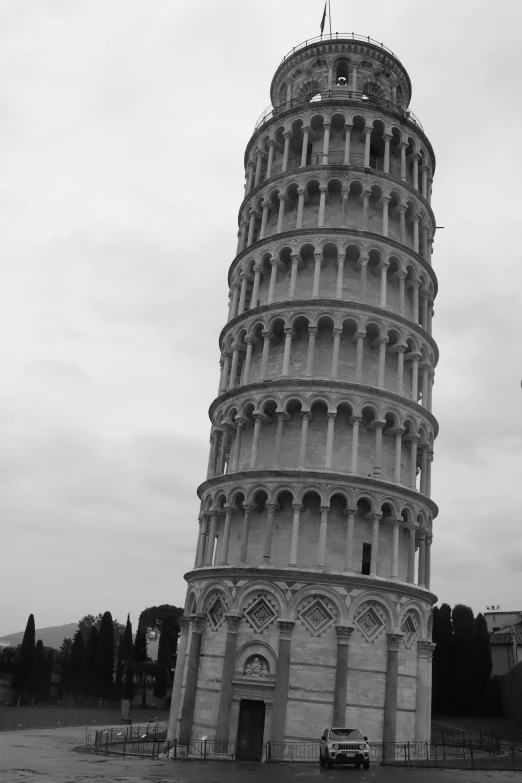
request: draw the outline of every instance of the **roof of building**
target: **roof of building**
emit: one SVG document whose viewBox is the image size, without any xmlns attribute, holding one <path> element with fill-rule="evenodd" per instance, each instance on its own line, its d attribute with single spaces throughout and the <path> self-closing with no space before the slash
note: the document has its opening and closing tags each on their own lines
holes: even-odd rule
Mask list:
<svg viewBox="0 0 522 783">
<path fill-rule="evenodd" d="M 499 631 L 493 632 L 490 635 L 490 644 L 494 645 L 511 644 L 514 642 L 518 645 L 522 645 L 522 622 L 518 624 L 513 625 Z"/>
</svg>

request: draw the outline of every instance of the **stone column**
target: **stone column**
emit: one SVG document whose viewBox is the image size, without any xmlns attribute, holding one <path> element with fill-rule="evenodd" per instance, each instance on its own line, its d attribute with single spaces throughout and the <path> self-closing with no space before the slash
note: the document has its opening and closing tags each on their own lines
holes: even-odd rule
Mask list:
<svg viewBox="0 0 522 783">
<path fill-rule="evenodd" d="M 179 638 L 174 679 L 173 683 L 166 742 L 171 743 L 177 738 L 177 727 L 179 714 L 181 690 L 185 666 L 185 660 L 190 620 L 187 616 L 179 618 Z"/>
<path fill-rule="evenodd" d="M 401 157 L 400 167 L 401 171 L 400 179 L 403 181 L 407 181 L 406 168 L 406 153 L 407 143 L 401 142 L 399 145 Z"/>
<path fill-rule="evenodd" d="M 428 374 L 429 379 L 428 388 L 427 409 L 430 413 L 432 410 L 432 402 L 433 386 L 435 374 L 434 370 L 430 370 Z"/>
<path fill-rule="evenodd" d="M 389 175 L 390 171 L 390 142 L 392 138 L 391 134 L 384 134 L 383 139 L 385 144 L 384 155 L 384 173 Z"/>
<path fill-rule="evenodd" d="M 261 239 L 265 238 L 266 234 L 267 225 L 269 209 L 270 205 L 268 201 L 263 201 L 262 206 L 262 219 L 259 238 Z"/>
<path fill-rule="evenodd" d="M 428 451 L 427 479 L 426 484 L 426 493 L 427 497 L 431 497 L 431 466 L 434 456 L 433 451 Z"/>
<path fill-rule="evenodd" d="M 288 163 L 289 149 L 290 140 L 291 136 L 291 131 L 284 131 L 283 134 L 285 140 L 284 145 L 283 157 L 282 168 L 282 173 L 286 172 Z"/>
<path fill-rule="evenodd" d="M 384 237 L 388 237 L 388 233 L 389 229 L 388 224 L 388 206 L 391 200 L 390 196 L 384 196 L 381 198 L 382 206 L 382 233 Z"/>
<path fill-rule="evenodd" d="M 427 723 L 427 718 L 430 706 L 428 701 L 429 685 L 429 671 L 434 646 L 430 641 L 424 640 L 417 640 L 417 667 L 416 690 L 416 701 L 415 732 L 414 736 L 415 742 L 420 742 L 429 741 L 430 737 L 426 735 Z"/>
<path fill-rule="evenodd" d="M 233 294 L 231 310 L 231 319 L 235 318 L 238 314 L 238 310 L 240 291 L 240 287 L 237 281 L 232 284 Z"/>
<path fill-rule="evenodd" d="M 412 354 L 412 380 L 411 397 L 414 402 L 418 403 L 418 366 L 419 354 Z"/>
<path fill-rule="evenodd" d="M 291 621 L 278 620 L 279 630 L 280 634 L 276 675 L 276 681 L 274 691 L 274 696 L 271 737 L 271 742 L 276 743 L 284 743 L 290 669 L 290 659 L 291 637 L 292 631 L 295 623 Z"/>
<path fill-rule="evenodd" d="M 397 274 L 399 281 L 399 314 L 404 317 L 405 315 L 405 280 L 407 276 L 407 272 L 400 270 Z"/>
<path fill-rule="evenodd" d="M 344 158 L 343 165 L 349 165 L 350 161 L 350 155 L 351 135 L 352 125 L 345 125 L 345 139 Z"/>
<path fill-rule="evenodd" d="M 332 465 L 333 453 L 334 431 L 335 424 L 336 412 L 327 412 L 327 435 L 325 452 L 325 464 L 324 466 L 326 470 L 331 469 Z"/>
<path fill-rule="evenodd" d="M 379 340 L 379 348 L 378 371 L 378 382 L 377 384 L 380 389 L 385 389 L 385 367 L 386 349 L 388 338 L 386 337 L 380 337 Z"/>
<path fill-rule="evenodd" d="M 432 535 L 426 535 L 425 548 L 425 585 L 426 589 L 430 590 L 431 574 L 431 553 Z"/>
<path fill-rule="evenodd" d="M 230 711 L 233 686 L 232 682 L 236 653 L 238 632 L 241 620 L 241 616 L 231 614 L 227 614 L 227 633 L 223 663 L 215 737 L 216 743 L 222 742 L 227 745 L 228 741 L 230 725 Z M 216 751 L 219 753 L 221 749 L 217 746 Z M 226 752 L 227 747 L 224 747 L 222 752 Z"/>
<path fill-rule="evenodd" d="M 416 214 L 412 216 L 413 228 L 413 248 L 416 253 L 419 253 L 419 230 L 420 216 Z"/>
<path fill-rule="evenodd" d="M 319 186 L 320 194 L 320 200 L 318 218 L 318 227 L 323 227 L 324 225 L 325 208 L 326 198 L 326 190 L 327 190 L 326 186 Z"/>
<path fill-rule="evenodd" d="M 360 299 L 364 304 L 366 297 L 367 273 L 367 267 L 369 259 L 368 257 L 361 256 L 359 260 L 360 268 Z"/>
<path fill-rule="evenodd" d="M 318 329 L 319 328 L 315 327 L 309 326 L 308 330 L 309 334 L 309 339 L 307 360 L 306 377 L 313 377 L 314 363 L 315 340 Z"/>
<path fill-rule="evenodd" d="M 325 564 L 326 547 L 327 533 L 327 529 L 329 506 L 321 506 L 321 518 L 319 534 L 318 551 L 318 557 L 317 568 L 323 568 Z"/>
<path fill-rule="evenodd" d="M 208 566 L 213 566 L 213 561 L 215 542 L 216 533 L 217 515 L 217 511 L 213 510 L 210 514 L 210 529 L 208 537 L 206 556 L 205 564 Z"/>
<path fill-rule="evenodd" d="M 418 170 L 419 172 L 419 160 L 420 156 L 418 153 L 414 153 L 412 157 L 413 159 L 413 188 L 418 191 L 419 189 Z"/>
<path fill-rule="evenodd" d="M 280 193 L 278 194 L 279 202 L 279 210 L 278 215 L 277 230 L 276 228 L 277 233 L 281 233 L 283 229 L 283 224 L 285 207 L 286 195 Z"/>
<path fill-rule="evenodd" d="M 226 503 L 224 506 L 225 513 L 226 511 L 221 552 L 220 565 L 227 565 L 228 561 L 228 554 L 230 537 L 231 521 L 233 511 L 233 507 Z"/>
<path fill-rule="evenodd" d="M 344 267 L 344 262 L 345 260 L 343 255 L 339 253 L 338 258 L 338 268 L 337 272 L 336 293 L 336 299 L 342 299 L 343 291 Z"/>
<path fill-rule="evenodd" d="M 262 418 L 262 414 L 258 413 L 253 414 L 255 423 L 253 436 L 251 458 L 250 465 L 250 469 L 256 469 L 257 467 L 258 454 L 259 442 L 261 426 Z"/>
<path fill-rule="evenodd" d="M 370 576 L 377 576 L 378 562 L 379 533 L 379 524 L 382 515 L 380 513 L 376 514 L 373 514 L 372 545 L 371 553 Z"/>
<path fill-rule="evenodd" d="M 248 226 L 248 221 L 243 220 L 241 223 L 240 239 L 239 244 L 239 253 L 243 252 L 246 247 L 247 234 Z"/>
<path fill-rule="evenodd" d="M 397 349 L 397 359 L 398 363 L 397 372 L 397 390 L 399 394 L 404 395 L 404 355 L 407 347 L 403 345 L 399 345 Z"/>
<path fill-rule="evenodd" d="M 427 261 L 429 260 L 428 245 L 428 226 L 423 226 L 421 230 L 422 240 L 422 254 L 423 258 Z M 426 329 L 426 319 L 424 322 L 424 326 Z"/>
<path fill-rule="evenodd" d="M 308 432 L 308 423 L 312 414 L 308 411 L 303 411 L 301 415 L 302 417 L 302 425 L 300 446 L 299 461 L 299 469 L 304 469 L 306 461 L 307 436 Z"/>
<path fill-rule="evenodd" d="M 354 627 L 337 625 L 336 627 L 337 641 L 337 655 L 334 694 L 333 717 L 332 726 L 345 726 L 346 720 L 347 676 L 348 666 L 348 655 L 350 638 Z"/>
<path fill-rule="evenodd" d="M 421 453 L 421 464 L 420 487 L 420 493 L 426 495 L 427 477 L 428 453 L 428 447 L 425 443 L 420 447 Z"/>
<path fill-rule="evenodd" d="M 428 362 L 422 362 L 419 366 L 422 371 L 422 405 L 428 410 L 428 398 L 429 376 L 429 372 L 430 366 Z"/>
<path fill-rule="evenodd" d="M 260 278 L 262 270 L 262 267 L 258 265 L 253 266 L 254 276 L 254 280 L 251 301 L 251 309 L 258 306 L 257 302 L 259 294 Z"/>
<path fill-rule="evenodd" d="M 354 65 L 352 69 L 352 85 L 351 90 L 354 92 L 358 91 L 357 90 L 357 66 Z"/>
<path fill-rule="evenodd" d="M 421 184 L 422 190 L 422 195 L 426 200 L 427 198 L 427 168 L 426 164 L 421 166 L 422 186 Z"/>
<path fill-rule="evenodd" d="M 400 645 L 403 634 L 387 633 L 388 648 L 386 678 L 383 733 L 383 742 L 396 743 L 396 737 L 397 703 L 398 677 L 398 657 Z"/>
<path fill-rule="evenodd" d="M 399 548 L 399 539 L 400 519 L 393 519 L 392 540 L 392 556 L 391 579 L 398 579 L 398 570 Z"/>
<path fill-rule="evenodd" d="M 333 349 L 332 356 L 331 375 L 330 373 L 332 379 L 337 379 L 338 375 L 338 364 L 340 345 L 340 340 L 342 332 L 342 328 L 338 327 L 333 327 Z"/>
<path fill-rule="evenodd" d="M 418 280 L 414 280 L 411 285 L 413 289 L 413 308 L 412 319 L 417 325 L 419 322 L 419 293 L 420 283 Z"/>
<path fill-rule="evenodd" d="M 267 168 L 266 175 L 266 179 L 269 179 L 271 176 L 271 172 L 273 163 L 273 159 L 275 143 L 274 139 L 270 139 L 268 143 L 269 150 L 268 155 Z"/>
<path fill-rule="evenodd" d="M 324 123 L 324 135 L 323 139 L 322 162 L 323 165 L 327 165 L 328 163 L 329 144 L 330 128 L 330 123 Z"/>
<path fill-rule="evenodd" d="M 359 425 L 362 418 L 361 416 L 352 416 L 352 445 L 351 456 L 350 469 L 349 473 L 353 475 L 357 474 L 358 451 L 359 429 Z"/>
<path fill-rule="evenodd" d="M 191 738 L 192 727 L 196 695 L 202 636 L 205 614 L 196 614 L 191 617 L 192 629 L 191 641 L 187 665 L 187 671 L 181 716 L 179 739 L 180 743 L 188 743 Z"/>
<path fill-rule="evenodd" d="M 365 139 L 364 162 L 364 167 L 370 167 L 370 147 L 371 135 L 373 128 L 368 126 L 364 128 Z"/>
<path fill-rule="evenodd" d="M 290 283 L 289 298 L 294 300 L 296 291 L 297 276 L 299 261 L 299 256 L 296 254 L 292 254 L 291 258 L 292 260 L 291 276 Z"/>
<path fill-rule="evenodd" d="M 372 476 L 375 478 L 380 478 L 382 470 L 382 438 L 383 429 L 385 425 L 385 421 L 379 421 L 379 420 L 374 423 L 375 433 L 374 467 L 373 465 Z"/>
<path fill-rule="evenodd" d="M 314 253 L 315 264 L 314 273 L 312 294 L 312 298 L 318 298 L 319 296 L 321 267 L 323 258 L 322 252 Z"/>
<path fill-rule="evenodd" d="M 293 506 L 293 519 L 291 535 L 289 566 L 297 566 L 297 552 L 299 532 L 300 514 L 303 509 L 302 505 L 294 503 Z"/>
<path fill-rule="evenodd" d="M 255 338 L 251 336 L 245 337 L 245 342 L 247 346 L 243 374 L 243 384 L 245 385 L 249 383 L 249 379 L 252 353 Z"/>
<path fill-rule="evenodd" d="M 247 247 L 250 247 L 253 243 L 254 234 L 255 226 L 256 212 L 252 209 L 250 216 L 248 234 L 247 243 Z"/>
<path fill-rule="evenodd" d="M 300 167 L 306 167 L 307 158 L 307 154 L 309 134 L 309 127 L 305 126 L 302 130 L 303 130 L 303 140 L 302 147 L 301 160 Z"/>
<path fill-rule="evenodd" d="M 371 190 L 365 190 L 363 194 L 363 205 L 362 226 L 362 230 L 367 232 L 368 228 L 369 201 L 369 199 L 371 194 Z"/>
<path fill-rule="evenodd" d="M 237 424 L 236 435 L 234 445 L 234 451 L 231 466 L 231 471 L 235 473 L 238 469 L 240 456 L 242 437 L 244 428 L 246 423 L 245 419 L 240 417 L 236 418 Z"/>
<path fill-rule="evenodd" d="M 298 205 L 296 219 L 296 229 L 301 229 L 302 227 L 304 204 L 305 188 L 298 188 L 297 192 L 298 194 Z"/>
<path fill-rule="evenodd" d="M 402 244 L 406 244 L 406 224 L 405 219 L 406 207 L 401 205 L 398 209 L 400 225 L 399 227 L 400 235 L 400 241 Z"/>
<path fill-rule="evenodd" d="M 236 343 L 233 344 L 232 361 L 230 375 L 229 389 L 231 390 L 236 387 L 236 383 L 238 366 L 239 356 L 239 345 Z"/>
<path fill-rule="evenodd" d="M 204 563 L 205 551 L 206 547 L 207 529 L 208 523 L 204 514 L 201 518 L 201 526 L 199 539 L 199 546 L 197 556 L 197 562 L 196 567 L 199 568 L 203 567 Z"/>
<path fill-rule="evenodd" d="M 357 340 L 356 351 L 356 368 L 355 379 L 356 383 L 361 383 L 362 381 L 363 355 L 365 332 L 356 331 L 355 336 Z"/>
<path fill-rule="evenodd" d="M 341 227 L 345 228 L 347 227 L 348 213 L 348 208 L 349 190 L 342 189 L 342 193 L 341 216 Z"/>
<path fill-rule="evenodd" d="M 284 329 L 285 339 L 284 353 L 283 358 L 282 377 L 289 377 L 289 368 L 290 358 L 292 339 L 294 335 L 294 331 L 291 327 Z"/>
<path fill-rule="evenodd" d="M 227 452 L 229 448 L 230 438 L 230 432 L 228 424 L 224 424 L 225 429 L 222 436 L 221 443 L 221 448 L 219 458 L 219 463 L 217 469 L 217 475 L 223 475 L 225 471 L 225 465 Z"/>
<path fill-rule="evenodd" d="M 396 428 L 395 433 L 395 454 L 394 477 L 394 482 L 400 484 L 401 482 L 402 453 L 402 437 L 405 431 L 403 428 Z"/>
<path fill-rule="evenodd" d="M 410 488 L 416 490 L 416 480 L 417 458 L 417 445 L 419 441 L 419 436 L 410 436 L 409 440 L 410 442 L 410 477 L 409 484 Z"/>
<path fill-rule="evenodd" d="M 280 466 L 281 454 L 283 438 L 284 426 L 286 415 L 284 411 L 278 411 L 276 414 L 277 418 L 277 422 L 276 439 L 274 453 L 274 459 L 273 468 L 277 470 Z"/>
<path fill-rule="evenodd" d="M 425 587 L 425 553 L 426 549 L 425 544 L 425 531 L 422 527 L 420 530 L 419 543 L 418 573 L 418 578 L 417 583 L 419 587 Z"/>
<path fill-rule="evenodd" d="M 345 563 L 344 570 L 349 571 L 353 571 L 353 550 L 354 528 L 354 522 L 356 511 L 354 507 L 347 510 L 347 529 L 346 540 Z"/>
<path fill-rule="evenodd" d="M 271 273 L 269 289 L 268 298 L 268 304 L 274 303 L 278 267 L 279 263 L 278 259 L 272 258 L 270 262 L 271 266 Z"/>
<path fill-rule="evenodd" d="M 247 165 L 248 171 L 248 177 L 245 192 L 245 196 L 252 189 L 254 177 L 255 162 L 252 160 L 250 160 Z"/>
<path fill-rule="evenodd" d="M 268 368 L 269 353 L 270 347 L 271 333 L 268 331 L 263 331 L 262 334 L 264 340 L 262 356 L 261 365 L 260 380 L 264 381 L 266 379 Z"/>
<path fill-rule="evenodd" d="M 268 565 L 270 562 L 272 537 L 275 508 L 275 504 L 266 504 L 267 516 L 265 532 L 263 559 L 264 563 Z"/>
<path fill-rule="evenodd" d="M 414 582 L 415 560 L 416 543 L 415 536 L 415 523 L 411 522 L 409 526 L 409 544 L 408 561 L 407 582 L 413 584 Z"/>
<path fill-rule="evenodd" d="M 210 439 L 210 448 L 208 465 L 207 470 L 207 480 L 214 476 L 215 455 L 216 441 L 216 437 L 214 432 L 211 432 Z"/>
<path fill-rule="evenodd" d="M 239 562 L 241 564 L 246 564 L 247 560 L 248 544 L 250 521 L 250 516 L 254 506 L 247 504 L 243 504 L 244 516 L 240 551 Z"/>
<path fill-rule="evenodd" d="M 265 154 L 261 151 L 257 151 L 257 159 L 255 173 L 254 184 L 254 188 L 257 187 L 260 181 L 261 170 L 262 164 L 262 160 Z"/>
<path fill-rule="evenodd" d="M 386 307 L 387 293 L 387 270 L 389 266 L 389 262 L 385 261 L 379 264 L 379 268 L 381 273 L 380 286 L 380 307 L 384 308 Z"/>
</svg>

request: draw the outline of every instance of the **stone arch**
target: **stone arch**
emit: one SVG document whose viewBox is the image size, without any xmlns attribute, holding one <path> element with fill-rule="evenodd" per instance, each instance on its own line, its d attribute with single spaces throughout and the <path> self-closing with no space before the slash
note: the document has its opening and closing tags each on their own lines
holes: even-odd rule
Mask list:
<svg viewBox="0 0 522 783">
<path fill-rule="evenodd" d="M 216 579 L 206 583 L 200 594 L 198 601 L 198 612 L 207 612 L 213 599 L 214 595 L 218 594 L 221 596 L 227 611 L 230 611 L 233 605 L 233 599 L 229 588 L 224 581 Z"/>
<path fill-rule="evenodd" d="M 368 591 L 363 593 L 355 598 L 352 602 L 348 610 L 348 624 L 353 625 L 359 610 L 366 604 L 370 605 L 373 603 L 379 605 L 384 612 L 387 619 L 387 623 L 386 632 L 391 633 L 398 632 L 398 615 L 396 610 L 392 603 L 391 599 L 386 595 L 372 591 Z"/>
<path fill-rule="evenodd" d="M 422 638 L 426 639 L 428 635 L 428 627 L 427 629 L 428 621 L 427 614 L 424 607 L 423 607 L 413 600 L 410 600 L 402 606 L 401 606 L 399 619 L 398 623 L 399 627 L 402 627 L 404 621 L 410 612 L 416 615 L 418 625 L 417 629 L 418 633 L 418 638 Z"/>
<path fill-rule="evenodd" d="M 245 607 L 246 602 L 251 593 L 260 592 L 265 592 L 273 597 L 279 608 L 279 618 L 287 617 L 287 602 L 281 589 L 276 585 L 270 582 L 259 580 L 258 581 L 250 582 L 245 585 L 239 590 L 235 601 L 235 605 L 238 611 L 242 613 Z"/>
<path fill-rule="evenodd" d="M 269 670 L 269 675 L 272 676 L 276 674 L 277 666 L 277 657 L 272 647 L 265 641 L 261 639 L 256 639 L 244 643 L 238 650 L 236 654 L 234 669 L 235 673 L 243 675 L 245 666 L 249 658 L 256 655 L 256 654 L 266 659 Z"/>
<path fill-rule="evenodd" d="M 322 595 L 330 600 L 336 606 L 338 613 L 338 624 L 346 625 L 348 621 L 348 615 L 346 606 L 341 597 L 334 589 L 324 585 L 318 586 L 310 585 L 299 590 L 291 599 L 288 605 L 288 612 L 291 619 L 295 620 L 299 604 L 308 597 L 318 596 Z"/>
</svg>

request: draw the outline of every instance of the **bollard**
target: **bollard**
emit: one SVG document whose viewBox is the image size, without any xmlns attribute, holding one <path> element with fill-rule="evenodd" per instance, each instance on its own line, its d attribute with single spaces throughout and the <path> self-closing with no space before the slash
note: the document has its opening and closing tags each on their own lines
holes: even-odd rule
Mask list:
<svg viewBox="0 0 522 783">
<path fill-rule="evenodd" d="M 405 763 L 407 763 L 407 747 L 405 743 L 404 748 L 404 755 Z"/>
<path fill-rule="evenodd" d="M 126 753 L 126 738 L 124 735 L 123 744 L 123 756 L 125 759 Z"/>
<path fill-rule="evenodd" d="M 408 740 L 407 744 L 407 748 L 408 762 L 409 764 L 411 760 L 410 751 L 410 743 Z"/>
<path fill-rule="evenodd" d="M 470 739 L 469 743 L 470 755 L 471 762 L 471 766 L 472 770 L 474 768 L 474 764 L 473 749 L 472 741 Z"/>
</svg>

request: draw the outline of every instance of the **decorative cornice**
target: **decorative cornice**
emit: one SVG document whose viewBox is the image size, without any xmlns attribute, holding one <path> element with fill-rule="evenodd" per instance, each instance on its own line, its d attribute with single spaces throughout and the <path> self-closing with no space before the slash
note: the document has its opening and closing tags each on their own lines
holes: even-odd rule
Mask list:
<svg viewBox="0 0 522 783">
<path fill-rule="evenodd" d="M 431 606 L 437 602 L 437 596 L 430 591 L 415 585 L 395 580 L 352 574 L 329 572 L 319 572 L 314 569 L 302 569 L 298 567 L 287 568 L 256 566 L 236 566 L 228 565 L 210 567 L 203 569 L 194 569 L 184 574 L 184 578 L 189 584 L 193 581 L 213 581 L 226 578 L 233 580 L 249 580 L 274 582 L 299 581 L 299 583 L 314 585 L 337 585 L 344 588 L 354 588 L 367 591 L 390 591 L 398 595 L 422 601 Z"/>
<path fill-rule="evenodd" d="M 301 299 L 288 299 L 258 306 L 247 310 L 228 321 L 222 329 L 218 339 L 221 351 L 223 340 L 227 332 L 250 317 L 257 317 L 265 313 L 270 313 L 280 310 L 286 311 L 294 309 L 310 309 L 333 308 L 345 309 L 349 312 L 357 310 L 381 317 L 408 327 L 429 343 L 435 352 L 438 362 L 439 356 L 438 345 L 432 336 L 419 324 L 386 308 L 346 299 L 312 298 Z"/>
<path fill-rule="evenodd" d="M 317 163 L 301 168 L 289 170 L 284 172 L 280 171 L 259 183 L 248 192 L 244 197 L 240 205 L 238 212 L 238 225 L 240 224 L 243 211 L 249 200 L 255 197 L 266 187 L 275 184 L 278 180 L 301 174 L 310 172 L 323 171 L 353 170 L 354 172 L 368 174 L 368 168 L 363 166 L 358 166 L 353 164 L 335 163 L 322 164 Z M 436 227 L 436 220 L 432 206 L 422 194 L 422 190 L 417 190 L 407 182 L 377 169 L 370 170 L 388 182 L 403 187 L 412 195 L 419 198 L 423 205 L 427 210 L 431 218 L 434 227 Z"/>
<path fill-rule="evenodd" d="M 258 483 L 262 480 L 275 482 L 286 481 L 293 479 L 316 483 L 324 481 L 334 483 L 338 486 L 344 484 L 351 485 L 355 484 L 366 489 L 379 489 L 388 494 L 398 495 L 423 504 L 429 508 L 434 518 L 438 515 L 438 507 L 433 500 L 408 487 L 384 480 L 380 478 L 366 477 L 331 471 L 288 469 L 258 469 L 224 474 L 208 479 L 198 486 L 197 493 L 200 500 L 205 491 L 212 487 L 220 486 L 228 482 L 234 485 L 239 485 L 246 481 Z"/>
<path fill-rule="evenodd" d="M 439 430 L 438 422 L 434 415 L 421 405 L 395 392 L 365 384 L 329 379 L 308 379 L 285 378 L 279 380 L 261 381 L 241 386 L 223 393 L 212 402 L 209 409 L 209 417 L 211 422 L 218 405 L 243 393 L 250 394 L 258 390 L 265 392 L 270 389 L 285 390 L 288 386 L 292 390 L 305 388 L 326 390 L 330 389 L 335 392 L 350 391 L 359 391 L 364 394 L 370 394 L 376 397 L 390 400 L 412 410 L 417 415 L 425 417 L 430 423 L 436 438 Z"/>
<path fill-rule="evenodd" d="M 258 250 L 262 251 L 265 245 L 274 243 L 281 244 L 293 238 L 299 239 L 319 235 L 321 240 L 327 239 L 331 235 L 335 237 L 344 237 L 381 242 L 390 246 L 400 254 L 407 254 L 417 261 L 430 276 L 434 286 L 434 298 L 438 292 L 438 281 L 433 267 L 425 261 L 422 256 L 411 248 L 389 237 L 385 237 L 377 233 L 350 228 L 327 227 L 321 228 L 317 227 L 309 229 L 305 228 L 291 230 L 268 236 L 247 247 L 236 256 L 229 268 L 228 277 L 228 283 L 230 287 L 232 274 L 235 268 L 241 260 Z"/>
</svg>

